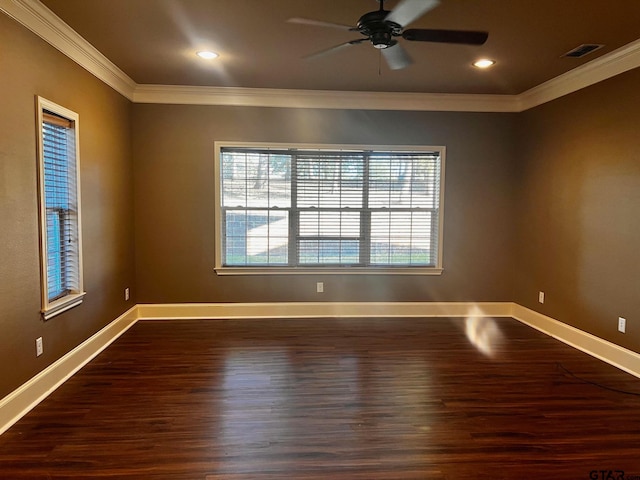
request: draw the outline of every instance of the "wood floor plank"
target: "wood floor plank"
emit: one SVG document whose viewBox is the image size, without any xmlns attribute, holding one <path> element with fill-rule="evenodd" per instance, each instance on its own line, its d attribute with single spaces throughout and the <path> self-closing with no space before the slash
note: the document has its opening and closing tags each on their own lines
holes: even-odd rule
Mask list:
<svg viewBox="0 0 640 480">
<path fill-rule="evenodd" d="M 369 319 L 191 320 L 139 322 L 0 438 L 0 479 L 175 479 L 179 480 L 384 479 L 583 479 L 640 475 L 640 380 L 510 319 Z"/>
</svg>

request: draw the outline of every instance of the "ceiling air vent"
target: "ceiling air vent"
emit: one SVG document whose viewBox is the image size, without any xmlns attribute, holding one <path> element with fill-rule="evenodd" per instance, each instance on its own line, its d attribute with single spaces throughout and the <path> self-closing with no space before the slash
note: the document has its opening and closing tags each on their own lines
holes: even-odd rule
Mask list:
<svg viewBox="0 0 640 480">
<path fill-rule="evenodd" d="M 563 57 L 567 57 L 578 58 L 582 57 L 590 53 L 603 47 L 605 45 L 599 44 L 583 44 L 579 46 L 564 54 Z"/>
</svg>

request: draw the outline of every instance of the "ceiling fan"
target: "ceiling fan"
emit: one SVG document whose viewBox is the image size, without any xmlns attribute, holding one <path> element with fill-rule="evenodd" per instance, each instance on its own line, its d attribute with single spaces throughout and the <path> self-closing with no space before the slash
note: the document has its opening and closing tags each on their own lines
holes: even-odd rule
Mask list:
<svg viewBox="0 0 640 480">
<path fill-rule="evenodd" d="M 479 31 L 428 29 L 403 29 L 408 25 L 438 5 L 440 0 L 401 0 L 393 11 L 384 10 L 384 0 L 378 0 L 380 6 L 378 10 L 366 13 L 360 17 L 355 27 L 328 22 L 302 18 L 292 18 L 287 21 L 293 23 L 336 28 L 349 31 L 359 32 L 363 37 L 340 44 L 310 55 L 305 58 L 311 58 L 320 56 L 369 41 L 376 48 L 380 50 L 390 69 L 395 70 L 404 68 L 412 64 L 412 59 L 395 38 L 401 37 L 408 41 L 431 42 L 476 45 L 481 45 L 485 43 L 488 37 L 488 33 Z"/>
</svg>

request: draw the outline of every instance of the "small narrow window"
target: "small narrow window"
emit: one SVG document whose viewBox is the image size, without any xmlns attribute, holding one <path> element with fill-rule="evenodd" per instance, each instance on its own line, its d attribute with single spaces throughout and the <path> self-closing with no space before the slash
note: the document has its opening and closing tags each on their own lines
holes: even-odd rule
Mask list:
<svg viewBox="0 0 640 480">
<path fill-rule="evenodd" d="M 78 134 L 78 115 L 70 110 L 38 97 L 38 136 L 40 223 L 40 236 L 42 291 L 42 310 L 44 317 L 48 319 L 81 303 L 84 296 L 82 276 L 82 248 L 80 224 Z"/>
</svg>

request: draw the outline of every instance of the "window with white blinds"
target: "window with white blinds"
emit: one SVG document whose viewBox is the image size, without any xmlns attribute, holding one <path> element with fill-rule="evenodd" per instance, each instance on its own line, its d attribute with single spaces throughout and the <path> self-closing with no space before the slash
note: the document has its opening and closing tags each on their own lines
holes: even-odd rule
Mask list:
<svg viewBox="0 0 640 480">
<path fill-rule="evenodd" d="M 444 148 L 406 149 L 354 149 L 350 147 L 326 146 L 311 148 L 304 146 L 254 146 L 217 144 L 217 176 L 219 184 L 217 239 L 218 269 L 252 270 L 264 267 L 268 270 L 286 271 L 312 269 L 335 269 L 341 272 L 401 270 L 417 273 L 437 273 L 441 272 L 442 182 L 444 167 Z"/>
<path fill-rule="evenodd" d="M 47 319 L 80 303 L 84 294 L 82 282 L 79 193 L 78 159 L 77 150 L 77 114 L 39 97 L 38 126 L 39 153 L 41 245 L 42 283 L 42 311 Z"/>
</svg>

